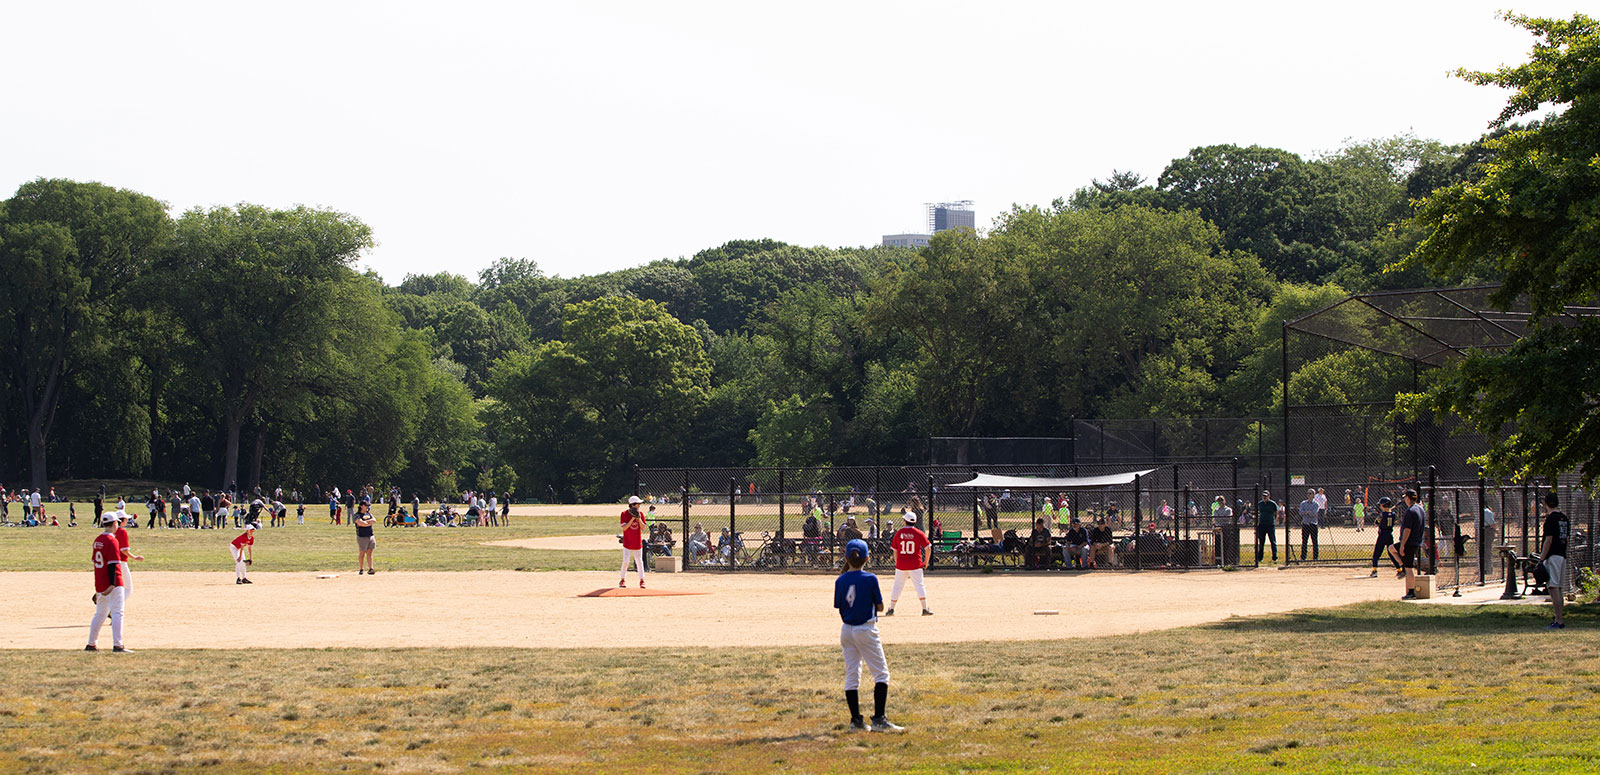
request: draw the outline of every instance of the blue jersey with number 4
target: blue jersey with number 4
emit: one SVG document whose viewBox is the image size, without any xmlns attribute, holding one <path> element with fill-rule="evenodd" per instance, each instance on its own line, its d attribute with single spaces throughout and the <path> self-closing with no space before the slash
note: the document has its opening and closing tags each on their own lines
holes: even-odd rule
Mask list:
<svg viewBox="0 0 1600 775">
<path fill-rule="evenodd" d="M 860 570 L 850 570 L 840 575 L 836 580 L 834 608 L 839 609 L 843 623 L 851 625 L 861 625 L 876 619 L 876 608 L 883 600 L 877 578 L 873 574 Z"/>
</svg>

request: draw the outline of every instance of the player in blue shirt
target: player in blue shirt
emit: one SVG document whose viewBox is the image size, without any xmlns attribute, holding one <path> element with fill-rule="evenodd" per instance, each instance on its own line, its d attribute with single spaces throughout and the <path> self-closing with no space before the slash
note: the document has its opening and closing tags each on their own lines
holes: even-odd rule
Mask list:
<svg viewBox="0 0 1600 775">
<path fill-rule="evenodd" d="M 842 620 L 841 643 L 845 665 L 845 695 L 851 716 L 850 731 L 898 732 L 904 729 L 890 722 L 885 715 L 889 674 L 877 627 L 877 614 L 883 611 L 883 599 L 877 578 L 863 569 L 870 551 L 865 541 L 856 539 L 847 542 L 845 557 L 846 570 L 836 579 L 834 607 L 839 610 Z M 874 679 L 874 714 L 869 727 L 860 713 L 858 688 L 863 661 L 872 672 Z"/>
</svg>

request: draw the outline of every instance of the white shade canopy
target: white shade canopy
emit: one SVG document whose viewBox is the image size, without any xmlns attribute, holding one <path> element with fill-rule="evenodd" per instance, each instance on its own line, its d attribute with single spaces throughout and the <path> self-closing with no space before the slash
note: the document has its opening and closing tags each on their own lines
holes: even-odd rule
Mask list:
<svg viewBox="0 0 1600 775">
<path fill-rule="evenodd" d="M 1086 477 L 1046 478 L 977 474 L 969 481 L 950 484 L 945 486 L 980 489 L 1043 490 L 1089 490 L 1133 483 L 1136 477 L 1147 476 L 1158 469 L 1145 470 Z"/>
</svg>

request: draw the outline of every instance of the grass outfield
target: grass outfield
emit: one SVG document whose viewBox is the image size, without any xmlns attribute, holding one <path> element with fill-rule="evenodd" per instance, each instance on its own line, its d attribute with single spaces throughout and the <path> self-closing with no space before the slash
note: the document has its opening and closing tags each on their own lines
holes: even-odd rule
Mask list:
<svg viewBox="0 0 1600 775">
<path fill-rule="evenodd" d="M 1589 772 L 1600 766 L 1600 723 L 1593 712 L 1600 686 L 1592 645 L 1599 618 L 1594 606 L 1573 607 L 1565 633 L 1543 632 L 1546 611 L 1524 607 L 1460 607 L 1372 603 L 1132 636 L 1088 640 L 887 647 L 892 672 L 891 717 L 910 728 L 904 736 L 846 734 L 836 649 L 514 650 L 343 650 L 141 651 L 133 655 L 0 651 L 0 772 L 686 772 L 690 773 L 1111 771 L 1132 773 Z"/>
<path fill-rule="evenodd" d="M 379 544 L 375 559 L 378 570 L 592 570 L 614 566 L 618 553 L 550 550 L 487 546 L 483 542 L 541 536 L 602 534 L 616 531 L 615 517 L 517 517 L 511 527 L 459 528 L 376 528 Z M 288 527 L 259 529 L 255 549 L 258 570 L 303 571 L 349 569 L 355 567 L 354 527 L 329 525 L 325 507 L 315 512 L 308 508 L 306 525 L 297 525 L 291 509 Z M 88 568 L 89 545 L 98 531 L 88 525 L 93 511 L 79 510 L 79 527 L 0 528 L 0 571 L 74 571 Z M 133 570 L 200 571 L 231 570 L 226 544 L 242 531 L 230 527 L 224 530 L 140 529 L 129 531 L 136 552 L 148 558 Z M 60 507 L 64 522 L 65 504 L 52 504 L 49 513 Z"/>
</svg>

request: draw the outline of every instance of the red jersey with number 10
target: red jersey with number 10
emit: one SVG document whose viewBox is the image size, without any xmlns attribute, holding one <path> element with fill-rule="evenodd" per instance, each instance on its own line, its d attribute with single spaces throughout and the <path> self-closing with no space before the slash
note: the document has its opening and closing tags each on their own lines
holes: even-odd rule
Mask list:
<svg viewBox="0 0 1600 775">
<path fill-rule="evenodd" d="M 95 538 L 92 545 L 91 561 L 95 578 L 95 591 L 102 594 L 109 593 L 113 587 L 121 586 L 123 582 L 120 563 L 121 555 L 121 548 L 113 534 L 102 533 Z"/>
<path fill-rule="evenodd" d="M 642 549 L 641 527 L 644 519 L 643 514 L 634 514 L 631 509 L 621 512 L 620 523 L 623 527 L 622 535 L 624 548 L 632 550 Z M 638 525 L 629 526 L 634 518 L 641 520 Z"/>
<path fill-rule="evenodd" d="M 918 528 L 907 526 L 897 531 L 892 538 L 892 543 L 896 558 L 896 570 L 915 570 L 923 567 L 922 556 L 924 548 L 930 546 L 930 541 L 925 533 Z"/>
</svg>

